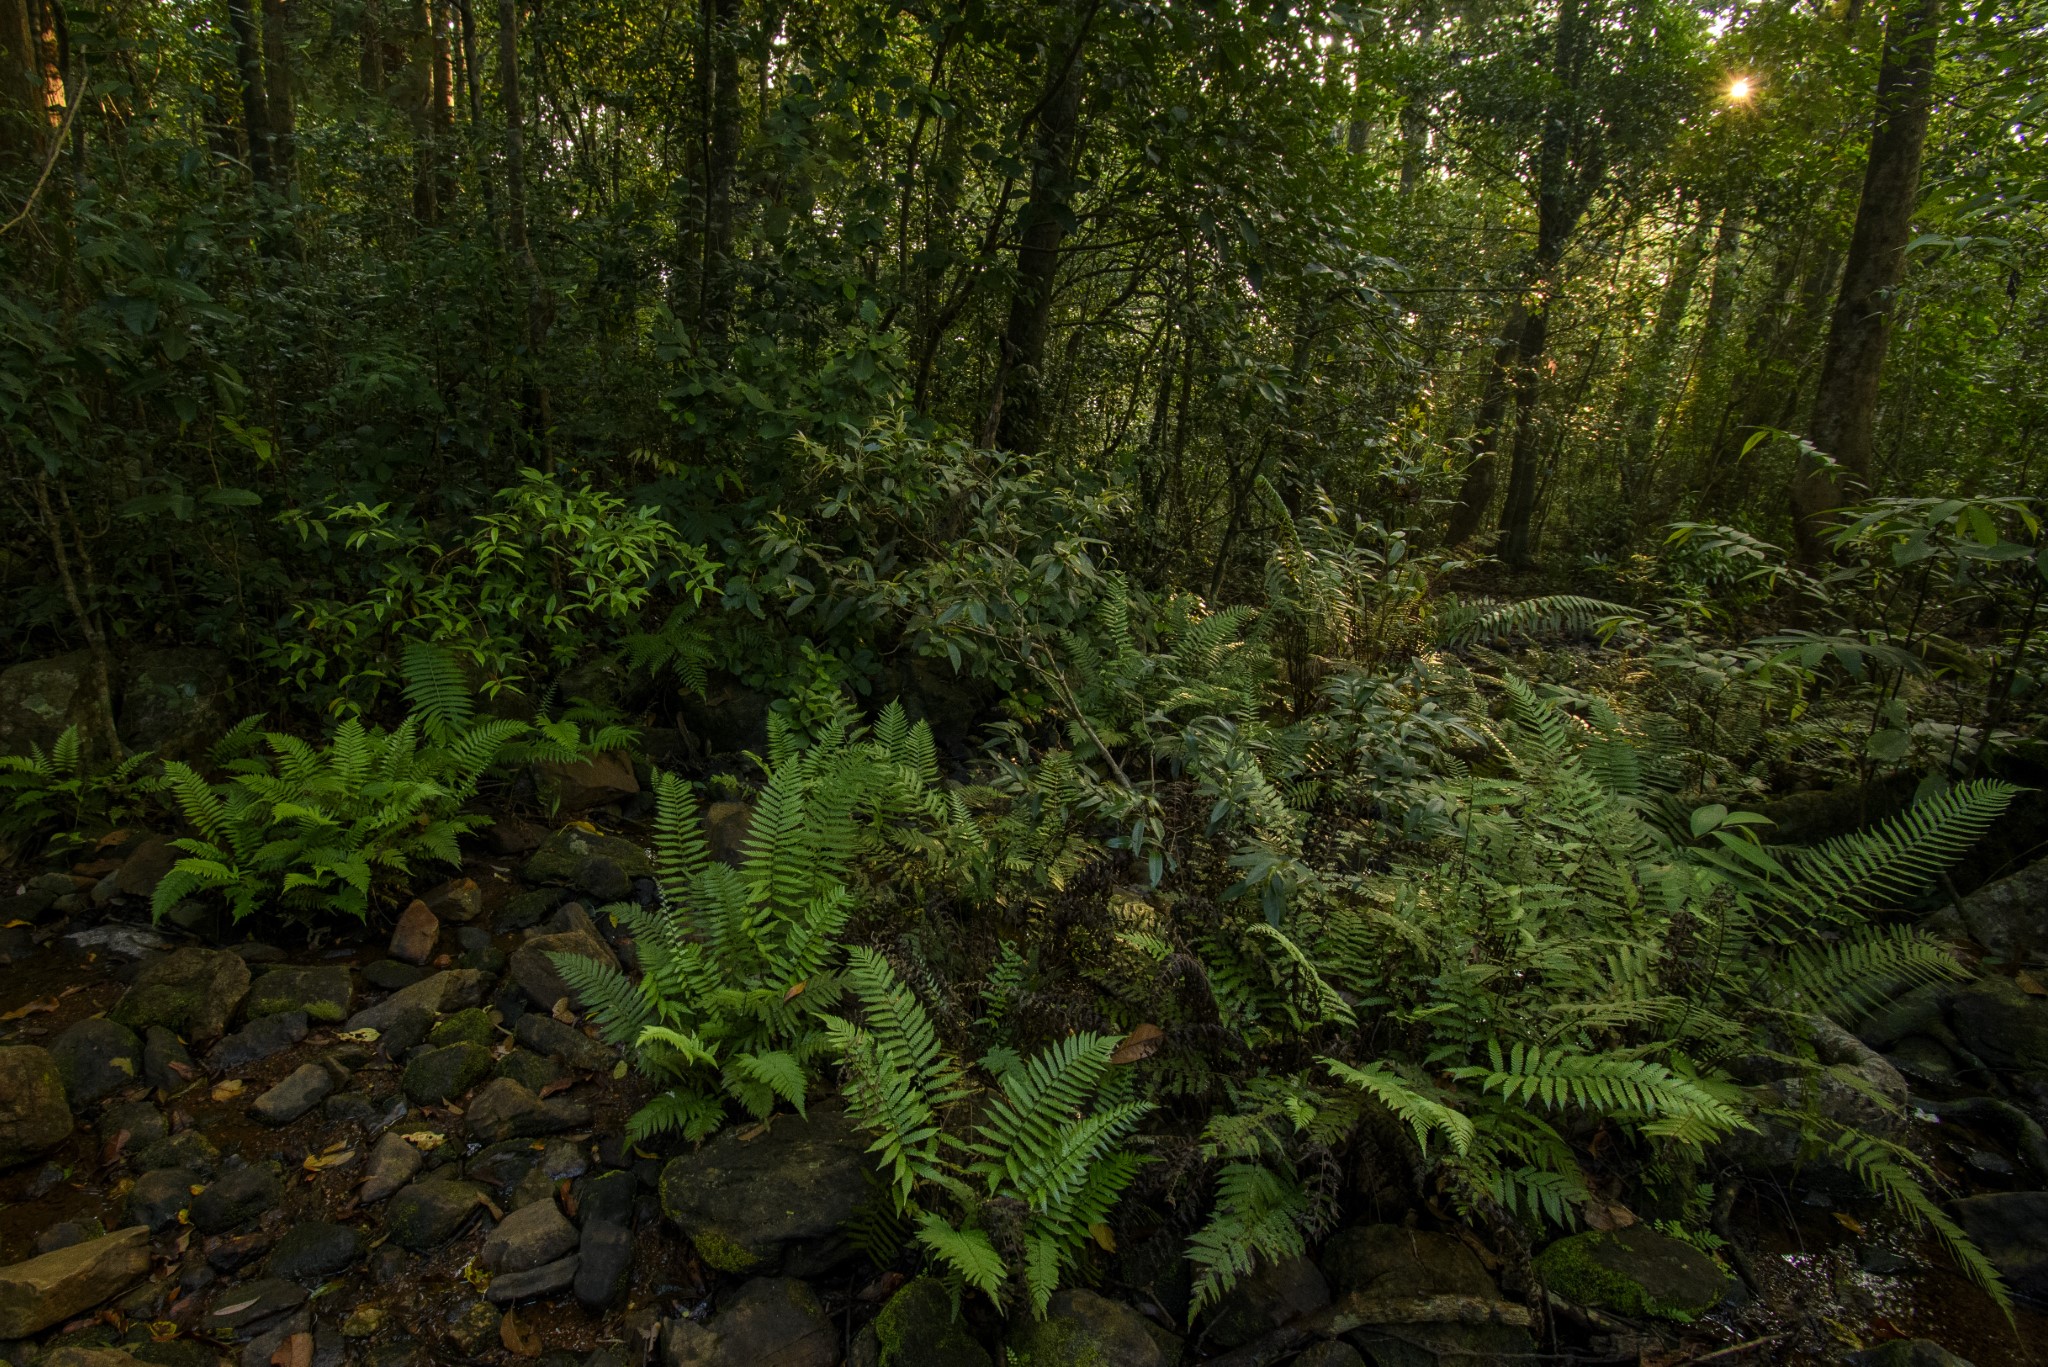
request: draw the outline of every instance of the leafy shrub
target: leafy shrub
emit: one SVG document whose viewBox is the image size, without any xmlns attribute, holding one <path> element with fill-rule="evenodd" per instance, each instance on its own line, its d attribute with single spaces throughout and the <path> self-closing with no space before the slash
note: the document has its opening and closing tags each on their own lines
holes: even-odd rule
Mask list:
<svg viewBox="0 0 2048 1367">
<path fill-rule="evenodd" d="M 73 725 L 62 732 L 47 753 L 32 743 L 27 755 L 0 755 L 0 835 L 27 847 L 45 839 L 52 850 L 69 849 L 85 842 L 96 829 L 116 826 L 147 808 L 154 782 L 143 775 L 151 757 L 145 752 L 133 754 L 111 765 L 95 768 L 88 759 L 80 730 Z"/>
</svg>

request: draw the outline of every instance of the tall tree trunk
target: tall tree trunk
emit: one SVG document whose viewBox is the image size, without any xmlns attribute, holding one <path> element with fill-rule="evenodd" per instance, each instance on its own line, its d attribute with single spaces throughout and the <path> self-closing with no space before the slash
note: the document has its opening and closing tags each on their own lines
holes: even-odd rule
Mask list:
<svg viewBox="0 0 2048 1367">
<path fill-rule="evenodd" d="M 533 270 L 533 259 L 527 235 L 523 126 L 518 57 L 518 0 L 498 0 L 499 30 L 499 83 L 505 129 L 505 141 L 507 246 L 523 267 Z"/>
<path fill-rule="evenodd" d="M 1531 312 L 1519 301 L 1512 306 L 1495 343 L 1473 431 L 1473 459 L 1467 467 L 1445 534 L 1445 545 L 1454 546 L 1465 543 L 1478 532 L 1496 492 L 1499 438 L 1525 330 L 1531 325 Z"/>
<path fill-rule="evenodd" d="M 1686 240 L 1680 245 L 1661 296 L 1651 330 L 1641 350 L 1630 358 L 1619 486 L 1626 509 L 1633 511 L 1643 507 L 1652 485 L 1652 457 L 1680 330 L 1688 311 L 1698 274 L 1706 259 L 1709 218 L 1704 215 Z"/>
<path fill-rule="evenodd" d="M 1044 374 L 1054 289 L 1069 209 L 1072 148 L 1078 128 L 1081 100 L 1083 31 L 1070 43 L 1054 47 L 1061 64 L 1051 75 L 1038 107 L 1038 135 L 1033 155 L 1032 191 L 1018 218 L 1019 249 L 1010 312 L 1001 344 L 983 432 L 985 444 L 1026 453 L 1035 449 L 1042 435 Z"/>
<path fill-rule="evenodd" d="M 433 7 L 429 0 L 412 0 L 408 20 L 407 62 L 396 92 L 414 139 L 414 208 L 416 221 L 426 226 L 439 222 L 442 148 L 439 141 L 436 113 L 437 62 Z"/>
<path fill-rule="evenodd" d="M 463 61 L 463 83 L 468 109 L 468 141 L 476 164 L 477 176 L 487 219 L 493 239 L 502 248 L 503 242 L 499 239 L 493 180 L 482 144 L 482 119 L 480 89 L 482 78 L 472 0 L 455 0 L 460 24 Z"/>
<path fill-rule="evenodd" d="M 445 210 L 453 203 L 456 191 L 456 161 L 452 151 L 454 83 L 448 0 L 430 0 L 428 11 L 431 33 L 431 104 L 429 124 L 434 142 L 437 174 L 436 193 L 438 207 Z"/>
<path fill-rule="evenodd" d="M 708 126 L 706 131 L 700 317 L 701 329 L 714 347 L 722 345 L 730 320 L 735 284 L 731 256 L 733 237 L 733 193 L 740 143 L 739 0 L 704 0 Z"/>
<path fill-rule="evenodd" d="M 262 0 L 264 62 L 266 81 L 266 110 L 271 137 L 272 181 L 281 193 L 290 186 L 295 150 L 295 116 L 292 90 L 287 0 Z"/>
<path fill-rule="evenodd" d="M 1922 152 L 1931 109 L 1938 38 L 1944 12 L 1944 0 L 1903 0 L 1887 18 L 1865 177 L 1841 287 L 1832 317 L 1808 431 L 1813 446 L 1836 462 L 1833 470 L 1802 450 L 1790 492 L 1797 552 L 1807 564 L 1823 558 L 1827 512 L 1863 491 L 1868 485 L 1880 383 L 1898 289 L 1906 274 L 1906 251 L 1919 184 Z"/>
<path fill-rule="evenodd" d="M 254 182 L 267 183 L 271 180 L 271 130 L 268 116 L 261 42 L 248 0 L 227 0 L 227 11 L 235 48 L 238 80 L 251 173 Z"/>
<path fill-rule="evenodd" d="M 33 0 L 0 0 L 0 175 L 25 172 L 32 178 L 40 169 L 50 133 L 42 48 L 37 35 L 38 24 L 31 12 Z M 11 214 L 15 206 L 8 203 L 5 210 Z"/>
</svg>

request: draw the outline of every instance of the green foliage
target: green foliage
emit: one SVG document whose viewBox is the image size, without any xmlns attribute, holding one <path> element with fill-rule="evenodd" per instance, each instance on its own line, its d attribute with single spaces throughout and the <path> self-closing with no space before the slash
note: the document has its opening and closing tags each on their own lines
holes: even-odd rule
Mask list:
<svg viewBox="0 0 2048 1367">
<path fill-rule="evenodd" d="M 54 852 L 83 843 L 100 830 L 115 826 L 146 809 L 153 781 L 143 776 L 151 758 L 145 751 L 105 765 L 93 765 L 78 726 L 65 728 L 47 753 L 32 743 L 26 755 L 0 755 L 0 836 L 24 848 L 41 843 Z"/>
</svg>

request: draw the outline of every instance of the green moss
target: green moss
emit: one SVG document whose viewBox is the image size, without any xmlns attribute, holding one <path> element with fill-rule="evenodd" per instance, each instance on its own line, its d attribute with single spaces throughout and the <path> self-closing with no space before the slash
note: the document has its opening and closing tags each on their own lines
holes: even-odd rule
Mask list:
<svg viewBox="0 0 2048 1367">
<path fill-rule="evenodd" d="M 922 1276 L 900 1289 L 886 1304 L 874 1324 L 880 1351 L 880 1367 L 986 1367 L 993 1361 L 958 1318 L 953 1297 L 938 1279 Z"/>
<path fill-rule="evenodd" d="M 485 1046 L 491 1043 L 495 1030 L 487 1011 L 480 1007 L 473 1007 L 458 1012 L 437 1024 L 428 1037 L 429 1044 L 439 1046 L 463 1043 Z"/>
<path fill-rule="evenodd" d="M 1036 1322 L 1027 1328 L 1018 1338 L 1011 1360 L 1035 1367 L 1119 1367 L 1110 1361 L 1101 1342 L 1080 1325 L 1065 1318 Z"/>
<path fill-rule="evenodd" d="M 1654 1232 L 1633 1227 L 1625 1231 L 1584 1233 L 1552 1243 L 1536 1257 L 1534 1267 L 1548 1288 L 1569 1301 L 1634 1317 L 1658 1317 L 1686 1323 L 1718 1302 L 1725 1290 L 1725 1274 L 1700 1252 Z"/>
<path fill-rule="evenodd" d="M 689 1231 L 693 1243 L 703 1261 L 716 1270 L 736 1273 L 748 1271 L 761 1263 L 762 1259 L 749 1251 L 721 1231 L 706 1227 L 698 1227 Z"/>
</svg>

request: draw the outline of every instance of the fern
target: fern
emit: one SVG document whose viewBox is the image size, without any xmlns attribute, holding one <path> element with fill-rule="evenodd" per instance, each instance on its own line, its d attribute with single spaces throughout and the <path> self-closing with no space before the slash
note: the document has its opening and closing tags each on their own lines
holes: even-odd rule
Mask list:
<svg viewBox="0 0 2048 1367">
<path fill-rule="evenodd" d="M 1297 1182 L 1259 1163 L 1230 1163 L 1219 1169 L 1216 1179 L 1217 1196 L 1209 1220 L 1188 1241 L 1186 1256 L 1196 1269 L 1190 1301 L 1189 1322 L 1262 1261 L 1271 1263 L 1302 1255 L 1307 1247 L 1300 1223 L 1308 1204 L 1307 1192 Z"/>
<path fill-rule="evenodd" d="M 937 1213 L 926 1211 L 919 1218 L 916 1237 L 954 1275 L 994 1299 L 998 1299 L 1009 1270 L 984 1231 L 974 1228 L 956 1229 Z"/>
<path fill-rule="evenodd" d="M 1784 860 L 1790 877 L 1770 884 L 1769 891 L 1785 901 L 1822 915 L 1848 908 L 1864 908 L 1915 895 L 1978 841 L 2018 795 L 2019 789 L 1997 780 L 1971 780 L 1954 786 L 1879 824 L 1875 829 L 1839 837 L 1810 850 L 1794 852 Z"/>
<path fill-rule="evenodd" d="M 1458 647 L 1495 642 L 1514 635 L 1554 634 L 1565 631 L 1583 631 L 1607 619 L 1627 620 L 1633 615 L 1627 607 L 1606 601 L 1574 595 L 1551 595 L 1504 604 L 1475 604 L 1444 612 L 1438 622 L 1437 639 L 1446 646 Z"/>
</svg>

